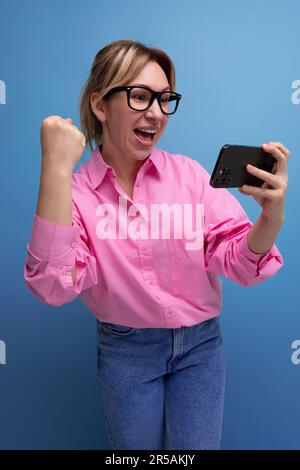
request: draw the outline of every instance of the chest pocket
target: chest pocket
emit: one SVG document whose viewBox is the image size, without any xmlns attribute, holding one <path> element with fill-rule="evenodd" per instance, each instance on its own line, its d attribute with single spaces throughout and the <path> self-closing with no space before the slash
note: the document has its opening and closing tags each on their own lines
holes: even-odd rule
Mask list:
<svg viewBox="0 0 300 470">
<path fill-rule="evenodd" d="M 194 299 L 196 294 L 199 290 L 200 274 L 202 269 L 204 269 L 204 234 L 203 225 L 204 221 L 203 210 L 203 206 L 199 204 L 199 207 L 194 209 L 193 219 L 189 220 L 186 216 L 184 219 L 182 235 L 175 239 L 174 234 L 168 241 L 168 246 L 170 261 L 172 294 L 190 300 Z"/>
</svg>

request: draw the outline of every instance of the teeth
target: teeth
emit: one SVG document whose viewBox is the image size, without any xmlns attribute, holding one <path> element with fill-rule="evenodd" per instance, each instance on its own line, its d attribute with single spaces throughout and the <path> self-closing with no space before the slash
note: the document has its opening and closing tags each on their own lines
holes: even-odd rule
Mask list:
<svg viewBox="0 0 300 470">
<path fill-rule="evenodd" d="M 138 130 L 145 132 L 150 133 L 152 134 L 157 132 L 157 130 L 153 130 L 140 128 Z"/>
</svg>

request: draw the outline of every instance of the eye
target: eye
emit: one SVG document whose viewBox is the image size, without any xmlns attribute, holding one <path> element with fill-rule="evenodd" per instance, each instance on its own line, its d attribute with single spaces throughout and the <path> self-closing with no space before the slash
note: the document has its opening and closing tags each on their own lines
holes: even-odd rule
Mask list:
<svg viewBox="0 0 300 470">
<path fill-rule="evenodd" d="M 140 99 L 137 97 L 142 97 L 142 99 L 145 99 L 145 95 L 141 94 L 136 94 L 135 96 L 134 94 L 134 99 Z"/>
</svg>

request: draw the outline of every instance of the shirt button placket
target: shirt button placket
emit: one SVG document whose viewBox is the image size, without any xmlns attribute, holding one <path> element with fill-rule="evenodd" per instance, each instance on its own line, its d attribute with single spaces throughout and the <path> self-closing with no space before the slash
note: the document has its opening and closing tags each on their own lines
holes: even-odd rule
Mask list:
<svg viewBox="0 0 300 470">
<path fill-rule="evenodd" d="M 146 282 L 153 288 L 156 284 L 156 279 L 154 269 L 153 257 L 152 246 L 150 240 L 148 239 L 149 235 L 149 227 L 146 227 L 147 231 L 147 238 L 141 238 L 139 235 L 137 238 L 139 252 L 141 264 L 141 268 L 143 276 Z M 143 201 L 139 198 L 140 190 L 140 181 L 137 181 L 135 185 L 134 192 L 134 202 L 143 204 Z"/>
</svg>

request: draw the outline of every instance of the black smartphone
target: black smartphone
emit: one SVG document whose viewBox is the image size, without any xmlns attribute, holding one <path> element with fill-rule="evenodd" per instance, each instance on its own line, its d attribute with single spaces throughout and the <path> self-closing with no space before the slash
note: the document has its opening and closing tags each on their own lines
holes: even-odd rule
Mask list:
<svg viewBox="0 0 300 470">
<path fill-rule="evenodd" d="M 250 164 L 271 173 L 276 164 L 276 159 L 269 153 L 265 151 L 260 147 L 251 146 L 226 144 L 221 149 L 210 180 L 210 185 L 215 188 L 241 187 L 245 184 L 260 187 L 264 182 L 263 180 L 249 173 L 246 169 L 246 165 Z"/>
</svg>

